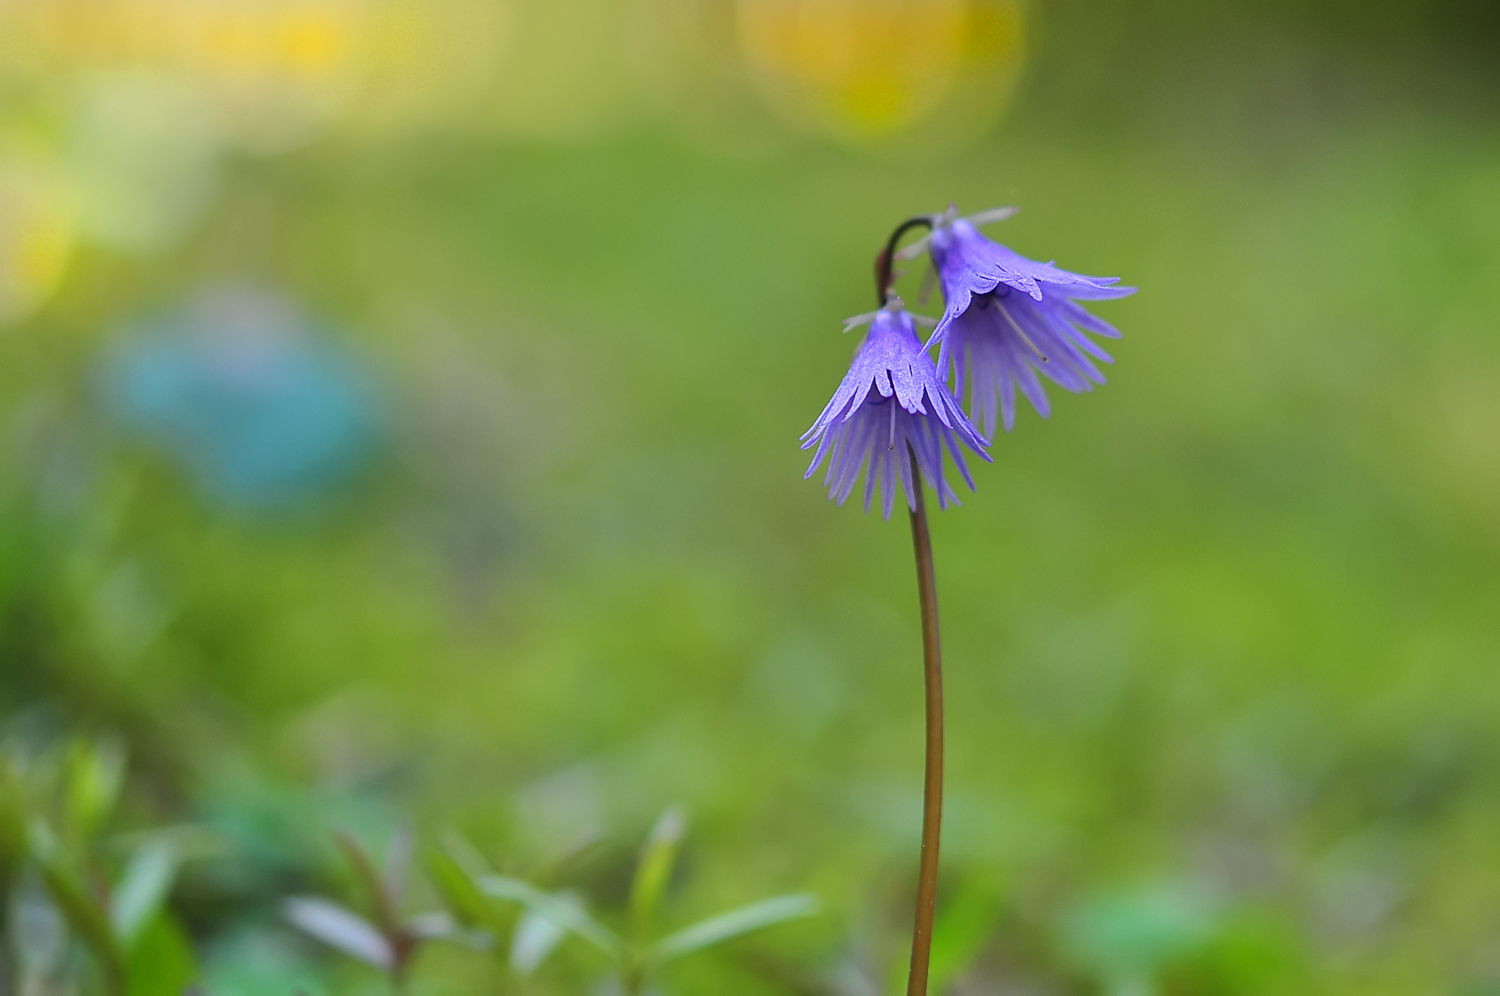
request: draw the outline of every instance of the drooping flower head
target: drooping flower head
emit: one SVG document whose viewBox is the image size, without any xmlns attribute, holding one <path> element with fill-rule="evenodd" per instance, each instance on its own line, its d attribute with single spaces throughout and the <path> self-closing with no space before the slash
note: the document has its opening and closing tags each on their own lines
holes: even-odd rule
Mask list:
<svg viewBox="0 0 1500 996">
<path fill-rule="evenodd" d="M 1044 418 L 1051 410 L 1037 372 L 1072 392 L 1087 391 L 1105 379 L 1092 360 L 1113 361 L 1086 333 L 1117 339 L 1120 334 L 1113 326 L 1088 312 L 1076 302 L 1120 298 L 1134 293 L 1136 288 L 1116 286 L 1119 278 L 1083 276 L 1028 259 L 980 234 L 975 225 L 1010 217 L 1014 209 L 1001 209 L 964 219 L 951 205 L 948 212 L 934 219 L 929 251 L 945 297 L 945 311 L 928 345 L 939 344 L 937 367 L 946 376 L 951 369 L 955 395 L 969 394 L 969 415 L 993 435 L 998 407 L 1007 432 L 1014 426 L 1016 387 Z"/>
<path fill-rule="evenodd" d="M 934 486 L 941 508 L 958 500 L 943 474 L 945 448 L 972 491 L 974 485 L 960 448 L 960 442 L 988 461 L 987 441 L 977 432 L 939 376 L 915 331 L 913 315 L 905 310 L 901 299 L 893 296 L 879 312 L 846 321 L 848 327 L 868 321 L 870 328 L 838 390 L 811 428 L 803 436 L 803 449 L 818 446 L 805 477 L 811 477 L 825 457 L 829 460 L 825 479 L 830 499 L 842 504 L 852 491 L 862 470 L 865 474 L 865 508 L 868 512 L 878 482 L 885 518 L 891 517 L 897 487 L 903 488 L 909 507 L 915 512 L 916 498 L 911 462 L 913 452 L 921 475 Z"/>
</svg>

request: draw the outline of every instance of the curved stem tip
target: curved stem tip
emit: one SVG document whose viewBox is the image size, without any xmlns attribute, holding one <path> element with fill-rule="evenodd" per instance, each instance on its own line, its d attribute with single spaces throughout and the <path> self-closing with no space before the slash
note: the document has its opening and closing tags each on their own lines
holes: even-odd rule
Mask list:
<svg viewBox="0 0 1500 996">
<path fill-rule="evenodd" d="M 877 256 L 875 266 L 877 290 L 877 307 L 884 307 L 894 280 L 893 269 L 895 255 L 900 238 L 908 231 L 917 227 L 924 227 L 931 231 L 933 224 L 933 219 L 924 215 L 908 219 L 899 225 L 892 233 L 886 245 Z"/>
</svg>

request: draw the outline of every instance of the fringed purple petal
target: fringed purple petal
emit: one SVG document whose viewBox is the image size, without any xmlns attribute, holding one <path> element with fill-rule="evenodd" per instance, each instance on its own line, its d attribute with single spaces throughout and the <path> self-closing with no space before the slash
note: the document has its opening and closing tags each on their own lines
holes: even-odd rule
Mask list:
<svg viewBox="0 0 1500 996">
<path fill-rule="evenodd" d="M 1092 314 L 1079 305 L 1069 300 L 1057 300 L 1051 303 L 1055 311 L 1063 321 L 1105 338 L 1118 339 L 1122 334 L 1114 326 Z"/>
<path fill-rule="evenodd" d="M 1093 389 L 1090 381 L 1103 384 L 1103 377 L 1088 359 L 1070 342 L 1071 327 L 1052 313 L 1047 303 L 1037 305 L 1024 298 L 1018 301 L 1012 298 L 1005 311 L 1033 342 L 1045 357 L 1038 369 L 1051 380 L 1076 393 Z M 1042 359 L 1032 354 L 1032 364 Z"/>
<path fill-rule="evenodd" d="M 874 320 L 835 396 L 803 438 L 803 448 L 818 447 L 806 475 L 810 477 L 826 458 L 827 468 L 824 480 L 830 499 L 842 504 L 852 492 L 861 472 L 865 475 L 864 504 L 868 512 L 878 490 L 884 515 L 891 515 L 898 489 L 905 491 L 908 506 L 915 508 L 913 453 L 918 471 L 932 485 L 941 508 L 958 501 L 945 476 L 944 450 L 952 455 L 961 475 L 971 489 L 975 485 L 959 446 L 965 446 L 989 461 L 988 440 L 974 426 L 945 384 L 916 334 L 912 319 L 895 299 Z M 967 356 L 954 362 L 968 363 Z"/>
<path fill-rule="evenodd" d="M 1065 293 L 1066 298 L 1081 300 L 1110 300 L 1123 298 L 1137 293 L 1138 288 L 1131 286 L 1115 286 L 1119 278 L 1093 278 L 1095 282 L 1091 284 L 1069 286 Z"/>
<path fill-rule="evenodd" d="M 1111 363 L 1111 357 L 1075 328 L 1108 338 L 1119 338 L 1118 330 L 1071 300 L 1111 300 L 1133 294 L 1136 288 L 1116 286 L 1119 278 L 1086 276 L 1059 269 L 1053 263 L 1033 261 L 981 235 L 970 223 L 960 219 L 933 232 L 929 248 L 945 294 L 945 311 L 928 344 L 939 344 L 938 369 L 951 378 L 954 392 L 961 395 L 968 384 L 969 415 L 993 434 L 997 394 L 1006 431 L 1013 427 L 1015 385 L 1044 414 L 1048 404 L 1035 370 L 1072 392 L 1087 391 L 1105 378 L 1088 357 Z M 1018 329 L 1001 327 L 990 314 L 983 322 L 972 319 L 1001 299 Z M 979 344 L 992 337 L 999 340 L 991 349 Z"/>
<path fill-rule="evenodd" d="M 1014 427 L 1017 391 L 1045 418 L 1051 409 L 1040 375 L 1071 392 L 1086 392 L 1106 380 L 1094 361 L 1113 361 L 1087 334 L 1118 339 L 1120 332 L 1073 300 L 1104 300 L 1128 296 L 1135 288 L 1114 286 L 1119 278 L 1085 276 L 1061 270 L 1051 263 L 1034 262 L 980 235 L 961 220 L 933 234 L 931 251 L 945 289 L 945 312 L 931 340 L 939 343 L 938 368 L 951 383 L 954 395 L 967 395 L 969 418 L 992 435 L 998 415 L 1007 432 Z"/>
</svg>

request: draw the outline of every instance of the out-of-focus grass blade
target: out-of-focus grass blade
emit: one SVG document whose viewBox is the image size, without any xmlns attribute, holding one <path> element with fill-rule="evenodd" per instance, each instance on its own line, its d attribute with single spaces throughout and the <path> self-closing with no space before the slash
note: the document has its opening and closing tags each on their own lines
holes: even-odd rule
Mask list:
<svg viewBox="0 0 1500 996">
<path fill-rule="evenodd" d="M 487 895 L 520 903 L 587 941 L 618 962 L 625 957 L 626 949 L 622 941 L 579 907 L 520 880 L 496 875 L 485 875 L 478 880 L 478 885 Z"/>
<path fill-rule="evenodd" d="M 92 743 L 82 741 L 76 742 L 69 752 L 66 764 L 65 800 L 67 823 L 61 830 L 70 840 L 81 841 L 89 838 L 100 828 L 113 810 L 122 786 L 126 759 L 124 749 L 115 739 L 102 738 Z"/>
<path fill-rule="evenodd" d="M 818 909 L 817 898 L 807 894 L 793 894 L 769 899 L 707 919 L 668 936 L 652 946 L 647 953 L 647 960 L 659 964 L 757 930 L 790 920 L 813 915 Z"/>
<path fill-rule="evenodd" d="M 283 914 L 288 921 L 311 936 L 348 955 L 388 972 L 395 970 L 395 952 L 380 931 L 373 924 L 339 904 L 317 897 L 293 897 L 283 903 Z"/>
<path fill-rule="evenodd" d="M 685 832 L 686 820 L 680 808 L 672 806 L 662 814 L 644 844 L 632 883 L 629 905 L 629 918 L 631 934 L 637 944 L 643 942 L 652 922 L 675 863 L 677 852 Z"/>
<path fill-rule="evenodd" d="M 496 950 L 502 950 L 506 939 L 510 936 L 517 919 L 516 907 L 507 904 L 503 905 L 480 890 L 475 879 L 448 852 L 432 851 L 427 854 L 425 862 L 429 877 L 449 911 L 461 926 L 487 934 Z"/>
<path fill-rule="evenodd" d="M 341 830 L 334 833 L 336 843 L 349 859 L 370 896 L 376 923 L 382 933 L 389 937 L 395 937 L 401 931 L 401 924 L 394 900 L 387 891 L 385 879 L 366 851 L 351 833 Z"/>
<path fill-rule="evenodd" d="M 429 876 L 450 911 L 461 924 L 470 927 L 489 927 L 490 902 L 480 890 L 469 875 L 449 854 L 441 851 L 431 851 L 426 856 L 425 862 Z"/>
<path fill-rule="evenodd" d="M 552 919 L 533 910 L 528 910 L 517 925 L 512 937 L 509 955 L 509 961 L 513 970 L 522 977 L 529 977 L 548 958 L 568 933 L 566 928 Z M 557 896 L 559 902 L 574 905 L 581 914 L 582 908 L 576 898 L 568 894 Z"/>
<path fill-rule="evenodd" d="M 124 948 L 129 949 L 141 931 L 160 909 L 171 887 L 179 867 L 179 859 L 174 847 L 167 840 L 153 840 L 144 844 L 133 854 L 111 896 L 110 918 L 116 938 Z"/>
<path fill-rule="evenodd" d="M 0 756 L 0 895 L 9 895 L 9 882 L 24 856 L 26 848 L 26 825 L 28 817 L 28 808 L 24 782 L 11 758 Z"/>
<path fill-rule="evenodd" d="M 469 876 L 475 879 L 492 871 L 488 863 L 473 844 L 456 831 L 448 830 L 442 836 L 444 853 L 448 856 Z"/>
<path fill-rule="evenodd" d="M 91 949 L 99 960 L 110 989 L 118 992 L 124 983 L 125 968 L 123 955 L 106 914 L 94 900 L 79 876 L 68 864 L 56 839 L 44 824 L 35 821 L 29 829 L 28 849 L 56 906 L 71 927 Z"/>
</svg>

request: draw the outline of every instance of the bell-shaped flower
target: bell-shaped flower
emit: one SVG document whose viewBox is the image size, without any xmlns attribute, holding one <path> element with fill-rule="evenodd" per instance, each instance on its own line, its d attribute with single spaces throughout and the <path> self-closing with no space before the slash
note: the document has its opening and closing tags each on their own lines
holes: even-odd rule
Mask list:
<svg viewBox="0 0 1500 996">
<path fill-rule="evenodd" d="M 958 501 L 944 474 L 945 449 L 972 491 L 973 481 L 960 448 L 960 443 L 988 461 L 987 440 L 976 430 L 942 380 L 915 331 L 914 318 L 894 296 L 881 311 L 847 321 L 848 327 L 868 321 L 871 327 L 833 398 L 803 438 L 803 448 L 818 447 L 806 476 L 811 477 L 826 456 L 828 467 L 825 479 L 830 499 L 842 504 L 851 493 L 862 470 L 865 474 L 864 503 L 868 512 L 877 486 L 881 489 L 884 516 L 890 518 L 897 488 L 904 490 L 908 506 L 915 512 L 917 483 L 913 476 L 913 456 L 921 476 L 934 487 L 941 508 Z"/>
<path fill-rule="evenodd" d="M 1026 258 L 979 233 L 974 223 L 1006 217 L 1012 209 L 1003 209 L 963 220 L 951 206 L 948 213 L 939 217 L 927 242 L 945 300 L 945 311 L 928 345 L 939 344 L 938 370 L 952 373 L 955 395 L 969 393 L 969 415 L 993 435 L 998 407 L 1006 431 L 1013 428 L 1017 387 L 1044 418 L 1051 410 L 1038 373 L 1072 392 L 1087 391 L 1105 380 L 1094 361 L 1113 361 L 1087 334 L 1118 339 L 1120 332 L 1076 302 L 1120 298 L 1136 292 L 1134 287 L 1116 286 L 1119 278 L 1083 276 Z"/>
</svg>

